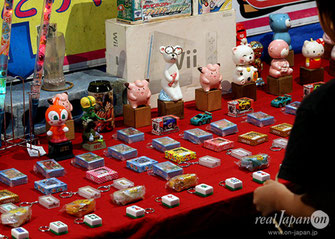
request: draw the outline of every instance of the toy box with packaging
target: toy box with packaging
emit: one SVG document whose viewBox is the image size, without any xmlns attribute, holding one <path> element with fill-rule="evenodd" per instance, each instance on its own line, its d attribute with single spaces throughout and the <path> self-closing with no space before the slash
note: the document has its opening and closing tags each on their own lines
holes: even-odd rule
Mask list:
<svg viewBox="0 0 335 239">
<path fill-rule="evenodd" d="M 175 148 L 180 147 L 180 142 L 177 141 L 169 137 L 160 137 L 162 138 L 157 138 L 152 140 L 152 147 L 158 150 L 159 151 L 164 152 L 168 150 L 170 150 Z"/>
<path fill-rule="evenodd" d="M 153 173 L 167 180 L 176 176 L 179 175 L 183 174 L 183 169 L 180 167 L 168 161 L 160 163 L 158 163 L 153 165 Z"/>
<path fill-rule="evenodd" d="M 145 156 L 141 156 L 141 157 L 136 158 L 128 160 L 127 159 L 126 166 L 136 172 L 140 172 L 138 173 L 144 172 L 148 170 L 151 170 L 154 164 L 158 163 L 158 161 L 152 159 Z"/>
<path fill-rule="evenodd" d="M 238 132 L 238 129 L 236 124 L 231 122 L 231 121 L 225 119 L 221 119 L 223 120 L 216 121 L 210 124 L 210 130 L 214 133 L 220 136 L 224 136 L 236 133 Z"/>
<path fill-rule="evenodd" d="M 254 100 L 250 98 L 244 97 L 242 98 L 230 101 L 227 102 L 228 108 L 228 116 L 237 117 L 239 117 L 247 114 L 248 113 L 253 112 L 253 110 Z"/>
<path fill-rule="evenodd" d="M 196 152 L 189 150 L 183 147 L 179 147 L 171 150 L 165 151 L 165 158 L 166 158 L 175 162 L 179 163 L 194 159 L 196 158 Z"/>
<path fill-rule="evenodd" d="M 136 149 L 124 144 L 120 144 L 116 145 L 108 147 L 108 155 L 114 158 L 121 160 L 126 160 L 131 158 L 135 158 L 137 155 L 138 154 L 137 149 Z"/>
</svg>

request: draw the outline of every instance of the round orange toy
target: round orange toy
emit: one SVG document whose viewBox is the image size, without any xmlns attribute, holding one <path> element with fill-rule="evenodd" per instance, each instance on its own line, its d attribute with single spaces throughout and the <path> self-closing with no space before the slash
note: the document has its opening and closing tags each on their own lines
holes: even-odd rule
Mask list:
<svg viewBox="0 0 335 239">
<path fill-rule="evenodd" d="M 50 142 L 55 143 L 59 143 L 64 142 L 69 140 L 65 137 L 65 133 L 69 131 L 69 127 L 66 127 L 65 123 L 68 118 L 68 112 L 65 108 L 64 106 L 58 105 L 58 99 L 57 97 L 53 105 L 49 106 L 45 114 L 45 118 L 48 123 L 49 123 L 51 127 L 50 128 L 47 132 L 47 135 L 50 136 Z"/>
</svg>

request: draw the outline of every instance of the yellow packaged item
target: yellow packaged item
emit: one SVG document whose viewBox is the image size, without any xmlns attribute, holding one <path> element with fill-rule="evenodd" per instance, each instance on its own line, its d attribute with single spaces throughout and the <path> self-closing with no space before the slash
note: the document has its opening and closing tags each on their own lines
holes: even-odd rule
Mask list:
<svg viewBox="0 0 335 239">
<path fill-rule="evenodd" d="M 96 203 L 97 202 L 93 199 L 79 199 L 81 200 L 77 200 L 65 205 L 65 212 L 76 217 L 82 217 L 87 214 L 92 212 L 95 211 Z"/>
<path fill-rule="evenodd" d="M 179 192 L 195 186 L 198 184 L 198 178 L 196 174 L 182 174 L 184 175 L 179 175 L 172 178 L 167 182 L 166 186 Z"/>
<path fill-rule="evenodd" d="M 165 152 L 165 158 L 166 158 L 175 162 L 179 163 L 194 159 L 196 159 L 196 152 L 189 150 L 183 147 L 179 147 L 166 151 Z"/>
<path fill-rule="evenodd" d="M 1 223 L 5 225 L 8 225 L 12 227 L 18 227 L 29 221 L 30 221 L 32 213 L 31 207 L 18 207 L 18 208 L 9 211 L 9 212 L 1 214 Z"/>
</svg>

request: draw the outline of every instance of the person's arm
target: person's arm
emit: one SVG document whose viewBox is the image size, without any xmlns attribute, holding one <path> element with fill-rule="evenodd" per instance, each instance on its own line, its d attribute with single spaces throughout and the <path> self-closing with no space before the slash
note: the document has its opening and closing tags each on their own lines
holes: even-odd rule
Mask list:
<svg viewBox="0 0 335 239">
<path fill-rule="evenodd" d="M 285 213 L 297 217 L 309 217 L 316 209 L 304 203 L 301 199 L 303 195 L 297 195 L 292 192 L 283 184 L 272 180 L 268 180 L 263 184 L 265 185 L 258 188 L 254 191 L 254 197 L 253 201 L 255 205 L 257 210 L 261 212 L 263 216 L 268 215 L 275 211 L 285 210 Z"/>
</svg>

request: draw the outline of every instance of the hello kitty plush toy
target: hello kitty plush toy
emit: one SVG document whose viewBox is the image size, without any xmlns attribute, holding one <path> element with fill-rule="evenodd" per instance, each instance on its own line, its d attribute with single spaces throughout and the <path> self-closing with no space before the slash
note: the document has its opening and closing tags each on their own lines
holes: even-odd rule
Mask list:
<svg viewBox="0 0 335 239">
<path fill-rule="evenodd" d="M 177 63 L 177 59 L 179 55 L 183 52 L 183 50 L 180 46 L 176 45 L 177 46 L 161 46 L 160 49 L 160 53 L 162 54 L 165 61 L 166 62 L 163 77 L 161 81 L 161 85 L 162 89 L 159 95 L 159 99 L 163 101 L 177 101 L 182 99 L 183 97 L 180 87 L 179 82 L 179 70 L 176 63 Z"/>
<path fill-rule="evenodd" d="M 315 41 L 312 40 L 312 38 L 309 42 L 308 40 L 304 41 L 304 44 L 302 48 L 302 53 L 305 58 L 306 58 L 305 63 L 305 67 L 309 69 L 316 69 L 321 67 L 321 58 L 324 52 L 324 42 L 322 38 L 320 38 Z"/>
<path fill-rule="evenodd" d="M 207 92 L 211 90 L 212 89 L 217 89 L 221 90 L 222 88 L 221 84 L 222 80 L 222 76 L 220 73 L 220 64 L 218 63 L 216 64 L 209 64 L 205 67 L 199 67 L 198 69 L 200 72 L 200 83 L 204 91 Z"/>
<path fill-rule="evenodd" d="M 278 77 L 284 76 L 291 75 L 293 71 L 293 69 L 289 67 L 289 63 L 285 58 L 288 56 L 289 52 L 289 45 L 285 42 L 287 41 L 276 39 L 278 40 L 273 40 L 268 47 L 269 56 L 273 58 L 272 62 L 271 60 L 271 65 L 269 71 L 269 75 L 275 78 L 280 78 Z"/>
<path fill-rule="evenodd" d="M 237 46 L 232 49 L 233 56 L 233 60 L 236 65 L 235 71 L 233 75 L 233 82 L 239 85 L 243 85 L 249 82 L 256 81 L 258 77 L 257 70 L 258 69 L 251 65 L 254 61 L 254 53 L 252 49 L 250 44 L 242 44 L 238 46 Z"/>
<path fill-rule="evenodd" d="M 127 88 L 127 97 L 130 104 L 133 109 L 134 109 L 141 105 L 149 105 L 150 107 L 150 102 L 151 92 L 149 88 L 149 79 L 145 79 L 147 80 L 137 80 L 133 83 L 124 83 Z"/>
</svg>

